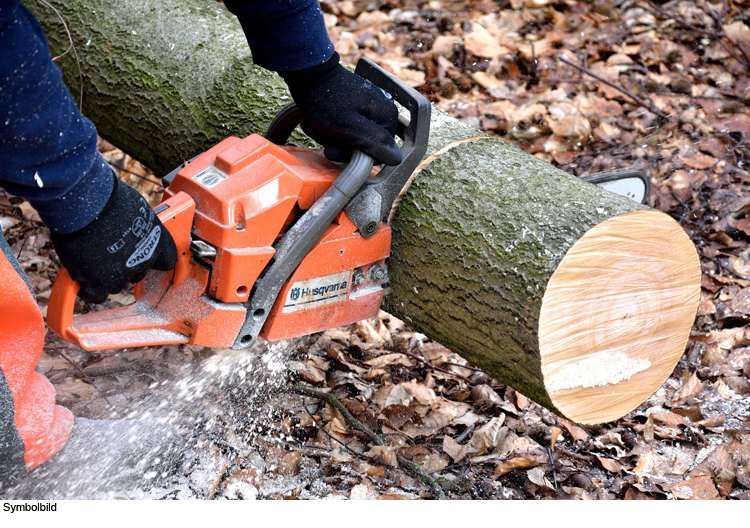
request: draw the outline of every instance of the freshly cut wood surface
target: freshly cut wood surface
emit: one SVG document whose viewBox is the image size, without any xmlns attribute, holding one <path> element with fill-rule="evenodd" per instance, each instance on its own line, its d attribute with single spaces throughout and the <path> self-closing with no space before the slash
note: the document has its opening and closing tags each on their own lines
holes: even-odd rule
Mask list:
<svg viewBox="0 0 750 528">
<path fill-rule="evenodd" d="M 539 328 L 539 344 L 544 382 L 553 404 L 568 417 L 580 423 L 610 422 L 633 410 L 652 394 L 668 377 L 684 351 L 700 298 L 700 266 L 695 247 L 680 226 L 665 214 L 654 211 L 636 211 L 608 219 L 589 230 L 566 254 L 549 281 L 542 303 Z M 670 241 L 668 251 L 664 241 Z"/>
</svg>

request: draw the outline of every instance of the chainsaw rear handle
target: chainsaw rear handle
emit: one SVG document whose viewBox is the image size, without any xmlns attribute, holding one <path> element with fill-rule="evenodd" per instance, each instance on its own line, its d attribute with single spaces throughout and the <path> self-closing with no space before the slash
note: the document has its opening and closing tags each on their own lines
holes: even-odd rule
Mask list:
<svg viewBox="0 0 750 528">
<path fill-rule="evenodd" d="M 195 201 L 183 191 L 153 209 L 159 219 L 172 236 L 177 247 L 178 257 L 177 263 L 173 271 L 156 273 L 172 273 L 171 281 L 172 285 L 177 285 L 184 281 L 189 274 L 190 260 L 190 231 L 195 210 Z M 80 334 L 74 323 L 75 300 L 80 289 L 79 283 L 71 278 L 67 269 L 62 268 L 57 276 L 50 295 L 47 316 L 48 326 L 59 335 L 68 341 L 81 344 Z"/>
<path fill-rule="evenodd" d="M 361 58 L 356 67 L 355 73 L 382 89 L 409 112 L 409 119 L 400 114 L 396 135 L 404 141 L 401 148 L 403 158 L 401 164 L 394 166 L 385 166 L 376 177 L 370 178 L 351 199 L 346 207 L 346 212 L 357 227 L 364 238 L 369 238 L 377 232 L 381 222 L 386 222 L 393 203 L 424 156 L 428 144 L 431 106 L 428 100 L 402 81 L 366 58 Z M 285 144 L 292 132 L 301 121 L 302 113 L 293 102 L 281 110 L 269 127 L 266 133 L 266 139 L 280 145 Z"/>
</svg>

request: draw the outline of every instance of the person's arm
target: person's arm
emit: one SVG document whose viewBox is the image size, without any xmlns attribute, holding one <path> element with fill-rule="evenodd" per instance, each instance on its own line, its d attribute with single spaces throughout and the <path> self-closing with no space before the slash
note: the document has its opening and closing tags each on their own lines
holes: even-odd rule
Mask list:
<svg viewBox="0 0 750 528">
<path fill-rule="evenodd" d="M 302 128 L 313 139 L 325 146 L 325 156 L 335 161 L 345 161 L 350 156 L 352 148 L 356 148 L 372 156 L 376 161 L 396 166 L 401 160 L 401 152 L 394 140 L 398 119 L 398 110 L 388 95 L 343 67 L 326 31 L 324 19 L 317 0 L 225 0 L 226 7 L 239 18 L 256 64 L 281 74 L 288 86 L 292 96 L 304 115 Z"/>
<path fill-rule="evenodd" d="M 35 18 L 17 1 L 1 2 L 0 11 L 0 118 L 0 185 L 10 193 L 27 199 L 36 209 L 45 223 L 54 231 L 68 233 L 84 227 L 94 219 L 108 200 L 113 188 L 111 170 L 96 149 L 97 137 L 94 125 L 79 112 L 75 102 L 62 82 L 60 70 L 52 62 L 44 33 Z"/>
<path fill-rule="evenodd" d="M 94 125 L 80 113 L 74 100 L 63 83 L 59 69 L 53 63 L 43 31 L 31 13 L 17 1 L 0 3 L 0 149 L 0 185 L 12 194 L 25 198 L 32 204 L 48 227 L 58 256 L 71 275 L 81 286 L 80 296 L 88 301 L 103 302 L 111 291 L 119 291 L 129 282 L 138 282 L 152 268 L 167 270 L 175 267 L 177 254 L 173 240 L 141 195 L 117 178 L 97 150 L 97 135 Z"/>
</svg>

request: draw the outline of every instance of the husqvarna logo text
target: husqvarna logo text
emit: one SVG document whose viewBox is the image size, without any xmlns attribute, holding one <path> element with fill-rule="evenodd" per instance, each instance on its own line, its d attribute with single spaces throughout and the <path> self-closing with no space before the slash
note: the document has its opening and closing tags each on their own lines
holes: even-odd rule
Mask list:
<svg viewBox="0 0 750 528">
<path fill-rule="evenodd" d="M 346 299 L 349 292 L 350 272 L 346 271 L 332 275 L 295 282 L 290 289 L 287 295 L 282 312 L 286 313 L 314 308 L 333 303 L 342 301 Z"/>
</svg>

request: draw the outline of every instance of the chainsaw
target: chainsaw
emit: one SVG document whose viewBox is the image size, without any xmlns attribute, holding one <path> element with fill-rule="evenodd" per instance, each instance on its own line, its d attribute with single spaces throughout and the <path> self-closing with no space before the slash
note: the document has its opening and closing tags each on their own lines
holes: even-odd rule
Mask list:
<svg viewBox="0 0 750 528">
<path fill-rule="evenodd" d="M 252 346 L 259 336 L 271 341 L 306 335 L 375 316 L 379 311 L 387 278 L 386 260 L 390 255 L 391 231 L 387 222 L 392 205 L 425 154 L 429 133 L 431 105 L 427 99 L 397 78 L 366 59 L 360 59 L 354 72 L 385 91 L 402 107 L 396 134 L 401 140 L 402 162 L 373 174 L 373 158 L 357 150 L 343 170 L 312 149 L 283 146 L 303 116 L 293 103 L 284 108 L 271 124 L 264 138 L 256 133 L 243 139 L 231 136 L 166 176 L 164 198 L 154 211 L 171 234 L 178 250 L 177 266 L 171 272 L 152 271 L 134 287 L 135 302 L 125 307 L 74 316 L 75 300 L 80 286 L 62 269 L 51 291 L 47 320 L 49 327 L 62 337 L 88 350 L 178 344 L 245 349 Z"/>
<path fill-rule="evenodd" d="M 62 268 L 50 294 L 47 323 L 59 336 L 88 350 L 179 344 L 247 349 L 260 337 L 272 341 L 307 335 L 375 316 L 380 308 L 387 279 L 386 259 L 390 256 L 391 234 L 388 219 L 392 206 L 426 152 L 429 135 L 431 106 L 428 100 L 406 84 L 364 57 L 358 62 L 355 73 L 382 89 L 401 105 L 397 135 L 402 141 L 403 161 L 397 166 L 387 166 L 373 175 L 373 158 L 355 149 L 349 164 L 342 170 L 313 149 L 283 146 L 303 117 L 294 102 L 282 110 L 272 122 L 265 136 L 230 137 L 166 175 L 164 199 L 154 210 L 175 241 L 178 252 L 177 266 L 170 272 L 153 270 L 134 287 L 135 303 L 113 309 L 77 315 L 73 314 L 79 286 Z M 597 175 L 587 180 L 641 202 L 648 194 L 648 179 L 640 172 Z"/>
</svg>

